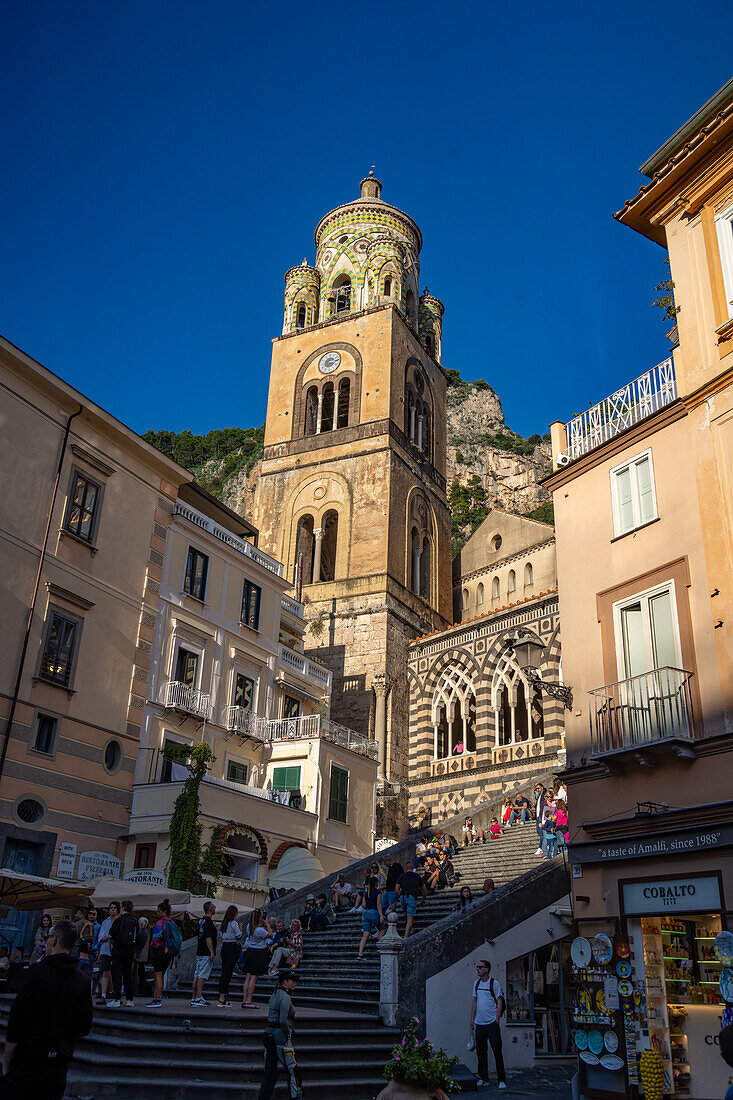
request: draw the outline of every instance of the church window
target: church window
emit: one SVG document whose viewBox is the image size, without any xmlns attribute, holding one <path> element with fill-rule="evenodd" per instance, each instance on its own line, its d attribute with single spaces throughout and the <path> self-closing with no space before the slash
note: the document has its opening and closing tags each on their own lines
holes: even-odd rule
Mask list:
<svg viewBox="0 0 733 1100">
<path fill-rule="evenodd" d="M 334 285 L 334 311 L 336 314 L 349 311 L 351 307 L 351 283 L 349 277 L 344 275 L 339 278 Z"/>
<path fill-rule="evenodd" d="M 306 396 L 305 429 L 305 436 L 316 435 L 317 425 L 318 395 L 317 386 L 311 386 L 308 390 Z"/>
<path fill-rule="evenodd" d="M 462 606 L 464 611 L 469 609 L 469 593 L 468 589 L 464 589 L 462 596 Z"/>
<path fill-rule="evenodd" d="M 426 600 L 429 600 L 430 592 L 430 541 L 426 536 L 423 540 L 422 550 L 420 560 L 420 596 Z"/>
<path fill-rule="evenodd" d="M 334 406 L 335 396 L 333 383 L 329 382 L 323 387 L 322 396 L 321 432 L 331 431 L 334 426 Z"/>
<path fill-rule="evenodd" d="M 434 734 L 434 756 L 439 759 L 476 750 L 475 724 L 476 708 L 475 690 L 471 674 L 458 664 L 447 666 L 441 675 L 433 694 L 432 715 Z"/>
<path fill-rule="evenodd" d="M 492 537 L 490 541 L 490 545 L 491 549 L 495 552 L 501 548 L 502 544 L 502 536 L 497 533 Z"/>
<path fill-rule="evenodd" d="M 516 589 L 516 574 L 513 569 L 508 573 L 508 577 L 507 592 L 514 592 Z"/>
<path fill-rule="evenodd" d="M 531 563 L 527 563 L 525 567 L 524 576 L 524 583 L 525 587 L 531 586 L 533 583 L 533 568 Z"/>
<path fill-rule="evenodd" d="M 337 419 L 336 427 L 340 429 L 348 426 L 349 418 L 350 386 L 350 380 L 348 376 L 341 379 L 339 383 L 338 390 Z"/>
<path fill-rule="evenodd" d="M 420 595 L 420 560 L 421 554 L 419 534 L 417 528 L 413 528 L 411 535 L 410 579 L 410 590 L 416 595 Z"/>
<path fill-rule="evenodd" d="M 297 308 L 297 317 L 296 322 L 297 328 L 301 328 L 305 327 L 306 323 L 306 306 L 304 303 L 300 303 Z"/>
<path fill-rule="evenodd" d="M 500 583 L 498 577 L 494 577 L 492 581 L 492 599 L 497 599 L 500 595 Z"/>
<path fill-rule="evenodd" d="M 425 345 L 428 351 L 433 356 L 435 351 L 434 337 L 429 333 L 425 338 Z"/>
<path fill-rule="evenodd" d="M 406 423 L 405 432 L 410 442 L 413 442 L 415 437 L 416 413 L 415 399 L 411 390 L 408 391 L 406 410 Z"/>
<path fill-rule="evenodd" d="M 480 582 L 477 589 L 477 604 L 481 605 L 484 601 L 484 585 Z"/>
<path fill-rule="evenodd" d="M 297 530 L 295 557 L 294 565 L 296 569 L 300 560 L 302 572 L 302 583 L 305 585 L 313 583 L 313 571 L 315 544 L 314 535 L 314 523 L 312 515 L 304 515 L 299 520 Z"/>
<path fill-rule="evenodd" d="M 495 743 L 497 747 L 543 736 L 544 731 L 541 693 L 529 682 L 526 671 L 520 668 L 513 649 L 509 649 L 502 655 L 495 669 L 492 684 L 491 704 L 495 714 Z"/>
<path fill-rule="evenodd" d="M 430 411 L 426 406 L 423 411 L 422 444 L 422 450 L 428 457 L 430 453 Z"/>
<path fill-rule="evenodd" d="M 322 520 L 322 541 L 320 563 L 320 573 L 317 579 L 325 582 L 334 580 L 336 576 L 336 564 L 338 529 L 338 513 L 334 510 L 328 510 Z"/>
<path fill-rule="evenodd" d="M 385 277 L 384 284 L 384 296 L 391 296 L 392 290 L 392 279 L 389 275 Z"/>
</svg>

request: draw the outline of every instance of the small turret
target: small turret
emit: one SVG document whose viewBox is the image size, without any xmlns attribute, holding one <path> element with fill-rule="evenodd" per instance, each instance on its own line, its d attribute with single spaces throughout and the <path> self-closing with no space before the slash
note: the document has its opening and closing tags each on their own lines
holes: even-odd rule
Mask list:
<svg viewBox="0 0 733 1100">
<path fill-rule="evenodd" d="M 419 328 L 418 333 L 421 342 L 439 365 L 442 361 L 441 343 L 442 339 L 442 318 L 444 311 L 444 305 L 440 300 L 429 292 L 427 287 L 425 287 L 420 298 L 419 311 Z"/>
<path fill-rule="evenodd" d="M 314 267 L 310 266 L 304 257 L 302 264 L 288 270 L 285 275 L 285 288 L 283 334 L 289 332 L 308 327 L 318 321 L 320 289 L 320 272 Z"/>
<path fill-rule="evenodd" d="M 381 181 L 375 177 L 372 169 L 368 175 L 361 182 L 360 186 L 362 199 L 380 200 L 382 185 Z"/>
</svg>

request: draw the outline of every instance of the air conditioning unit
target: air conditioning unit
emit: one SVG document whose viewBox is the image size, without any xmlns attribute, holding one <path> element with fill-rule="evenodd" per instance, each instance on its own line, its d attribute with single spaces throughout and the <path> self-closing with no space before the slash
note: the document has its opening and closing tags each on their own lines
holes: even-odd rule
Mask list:
<svg viewBox="0 0 733 1100">
<path fill-rule="evenodd" d="M 564 454 L 557 455 L 555 460 L 557 466 L 562 467 L 567 466 L 571 461 L 570 457 Z"/>
</svg>

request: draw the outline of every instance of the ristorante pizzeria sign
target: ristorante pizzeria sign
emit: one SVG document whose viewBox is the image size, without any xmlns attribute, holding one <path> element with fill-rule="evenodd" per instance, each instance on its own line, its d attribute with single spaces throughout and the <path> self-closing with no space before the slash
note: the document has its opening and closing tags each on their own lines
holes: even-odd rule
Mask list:
<svg viewBox="0 0 733 1100">
<path fill-rule="evenodd" d="M 572 845 L 570 849 L 570 862 L 577 864 L 600 863 L 612 861 L 703 852 L 733 846 L 733 823 L 726 823 L 721 826 L 680 830 L 663 834 L 644 833 L 638 837 L 605 841 L 595 844 L 584 844 Z M 649 818 L 641 818 L 639 824 L 640 832 L 649 826 Z"/>
</svg>

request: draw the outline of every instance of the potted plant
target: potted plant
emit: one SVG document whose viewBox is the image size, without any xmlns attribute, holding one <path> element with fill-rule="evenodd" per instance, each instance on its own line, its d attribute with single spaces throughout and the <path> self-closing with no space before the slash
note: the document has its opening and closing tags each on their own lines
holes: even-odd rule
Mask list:
<svg viewBox="0 0 733 1100">
<path fill-rule="evenodd" d="M 456 1056 L 450 1057 L 441 1049 L 435 1050 L 427 1038 L 419 1040 L 416 1033 L 419 1020 L 414 1016 L 405 1029 L 402 1039 L 393 1049 L 391 1058 L 384 1070 L 384 1076 L 390 1082 L 376 1100 L 448 1100 L 446 1093 L 459 1091 L 459 1087 L 451 1076 L 451 1068 L 460 1061 Z"/>
</svg>

